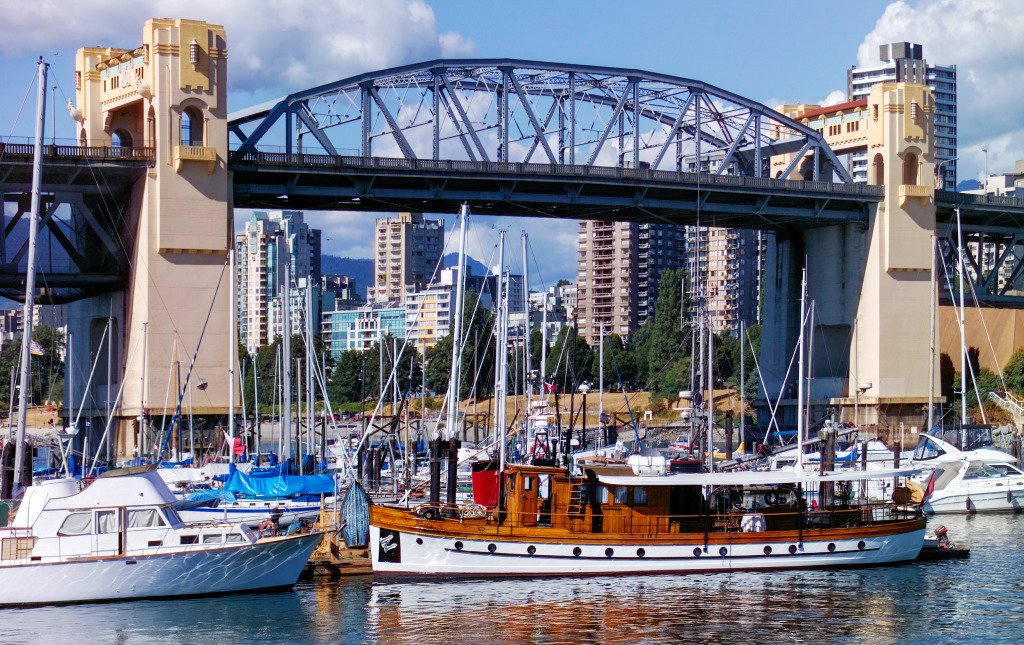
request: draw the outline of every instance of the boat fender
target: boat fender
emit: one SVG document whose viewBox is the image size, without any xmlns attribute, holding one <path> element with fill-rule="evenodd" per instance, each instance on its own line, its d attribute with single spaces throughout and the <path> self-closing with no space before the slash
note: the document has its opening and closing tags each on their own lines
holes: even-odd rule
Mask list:
<svg viewBox="0 0 1024 645">
<path fill-rule="evenodd" d="M 780 496 L 778 492 L 774 491 L 768 491 L 764 493 L 764 503 L 768 506 L 775 506 L 779 504 L 780 500 Z"/>
</svg>

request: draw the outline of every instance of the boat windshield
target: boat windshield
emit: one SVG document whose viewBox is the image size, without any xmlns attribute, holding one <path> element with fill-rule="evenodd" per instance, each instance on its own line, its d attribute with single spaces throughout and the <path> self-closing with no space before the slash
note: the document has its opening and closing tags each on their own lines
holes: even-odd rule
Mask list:
<svg viewBox="0 0 1024 645">
<path fill-rule="evenodd" d="M 932 438 L 927 435 L 920 435 L 919 440 L 914 452 L 914 461 L 921 461 L 934 459 L 946 453 Z"/>
<path fill-rule="evenodd" d="M 1007 473 L 1001 470 L 979 462 L 977 463 L 972 463 L 968 468 L 963 478 L 966 479 L 974 479 L 995 478 L 1004 477 Z"/>
<path fill-rule="evenodd" d="M 954 426 L 938 428 L 933 431 L 932 435 L 949 443 L 962 451 L 968 451 L 986 447 L 993 445 L 991 426 L 984 425 L 968 426 Z"/>
</svg>

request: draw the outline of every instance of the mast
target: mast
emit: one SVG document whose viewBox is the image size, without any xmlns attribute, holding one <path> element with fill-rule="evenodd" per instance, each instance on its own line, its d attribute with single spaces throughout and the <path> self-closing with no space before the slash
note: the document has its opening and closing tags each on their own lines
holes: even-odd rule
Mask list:
<svg viewBox="0 0 1024 645">
<path fill-rule="evenodd" d="M 937 298 L 936 289 L 937 272 L 936 261 L 936 236 L 933 232 L 931 242 L 932 260 L 931 264 L 930 301 L 930 342 L 929 365 L 928 406 L 928 424 L 925 432 L 930 432 L 934 426 L 934 395 L 935 373 L 935 349 L 936 327 L 936 302 Z"/>
<path fill-rule="evenodd" d="M 314 415 L 314 385 L 313 372 L 317 366 L 315 355 L 312 294 L 311 278 L 307 275 L 306 280 L 305 306 L 306 338 L 306 435 L 307 450 L 315 454 Z M 321 440 L 326 442 L 326 433 Z"/>
<path fill-rule="evenodd" d="M 524 230 L 521 235 L 523 260 L 523 301 L 525 318 L 524 329 L 524 373 L 523 371 L 525 401 L 527 413 L 527 419 L 530 413 L 532 394 L 532 384 L 530 380 L 531 365 L 530 352 L 530 330 L 531 324 L 529 304 L 529 289 L 527 245 L 528 235 Z"/>
<path fill-rule="evenodd" d="M 745 325 L 743 320 L 740 320 L 740 334 L 740 406 L 739 435 L 740 443 L 743 443 L 744 439 L 745 425 L 744 421 L 745 413 L 745 351 L 744 347 Z"/>
<path fill-rule="evenodd" d="M 30 224 L 26 282 L 26 293 L 22 316 L 23 324 L 18 422 L 16 437 L 16 447 L 13 477 L 13 488 L 17 490 L 23 478 L 24 447 L 30 371 L 32 333 L 32 314 L 34 306 L 35 266 L 38 221 L 40 206 L 40 190 L 42 167 L 42 152 L 44 133 L 46 101 L 46 89 L 48 65 L 40 58 L 38 65 L 38 102 L 33 161 L 33 175 L 31 193 Z"/>
<path fill-rule="evenodd" d="M 237 357 L 236 326 L 235 319 L 237 308 L 235 289 L 236 285 L 234 245 L 232 244 L 228 251 L 229 271 L 231 278 L 229 285 L 229 300 L 231 308 L 229 312 L 228 375 L 228 411 L 229 463 L 235 463 L 234 441 L 235 435 L 234 400 L 235 368 Z M 145 344 L 143 354 L 143 379 L 145 368 Z"/>
<path fill-rule="evenodd" d="M 145 403 L 145 393 L 146 360 L 148 345 L 148 322 L 143 322 L 143 337 L 142 350 L 143 354 L 142 361 L 140 381 L 140 400 L 139 429 L 143 447 L 144 448 L 146 440 L 145 421 L 146 414 Z M 70 360 L 71 355 L 69 342 L 67 355 Z M 69 383 L 74 382 L 69 378 Z M 140 457 L 143 450 L 140 450 Z"/>
<path fill-rule="evenodd" d="M 800 331 L 798 341 L 798 382 L 797 417 L 797 472 L 801 472 L 803 468 L 803 455 L 804 421 L 803 410 L 804 404 L 804 323 L 806 312 L 806 267 L 802 272 L 800 310 Z"/>
<path fill-rule="evenodd" d="M 497 304 L 495 332 L 497 336 L 495 346 L 495 421 L 496 437 L 499 443 L 499 458 L 498 467 L 499 473 L 504 471 L 506 459 L 506 436 L 507 402 L 506 382 L 507 366 L 507 324 L 505 294 L 503 286 L 504 270 L 504 231 L 499 231 L 497 283 L 495 288 Z"/>
<path fill-rule="evenodd" d="M 960 351 L 961 375 L 961 429 L 967 424 L 966 396 L 967 388 L 966 347 L 964 311 L 965 271 L 960 209 L 956 208 L 958 247 L 959 283 L 959 304 L 958 321 L 961 340 Z"/>
<path fill-rule="evenodd" d="M 462 325 L 466 263 L 465 250 L 467 234 L 466 227 L 466 220 L 468 216 L 468 204 L 463 204 L 460 210 L 460 239 L 457 276 L 455 309 L 452 334 L 453 344 L 452 368 L 450 374 L 448 412 L 448 425 L 446 429 L 446 433 L 449 439 L 457 437 L 459 391 L 461 383 L 461 361 Z"/>
<path fill-rule="evenodd" d="M 708 472 L 714 472 L 714 450 L 713 439 L 714 417 L 714 390 L 713 367 L 713 347 L 714 333 L 710 318 L 710 311 L 705 318 L 707 329 L 708 338 L 707 347 L 707 380 L 708 394 L 707 407 L 708 411 L 707 424 Z"/>
<path fill-rule="evenodd" d="M 284 255 L 284 275 L 282 297 L 282 355 L 281 364 L 283 372 L 282 438 L 282 442 L 285 433 L 291 434 L 291 426 L 292 387 L 291 378 L 291 328 L 290 303 L 291 255 L 287 240 L 282 240 L 283 246 L 287 251 Z M 287 442 L 288 450 L 288 457 L 297 456 L 292 454 L 292 446 L 289 438 Z"/>
<path fill-rule="evenodd" d="M 604 366 L 604 326 L 603 323 L 599 326 L 599 419 L 603 412 L 603 404 L 604 376 L 603 370 Z"/>
</svg>

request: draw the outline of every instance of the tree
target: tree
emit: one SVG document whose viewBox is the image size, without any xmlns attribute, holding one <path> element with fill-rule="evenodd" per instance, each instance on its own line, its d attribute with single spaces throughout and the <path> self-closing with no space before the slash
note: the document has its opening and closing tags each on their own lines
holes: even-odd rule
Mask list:
<svg viewBox="0 0 1024 645">
<path fill-rule="evenodd" d="M 345 350 L 336 362 L 329 382 L 327 386 L 330 399 L 334 403 L 343 403 L 358 402 L 363 393 L 363 377 L 364 363 L 367 359 L 367 352 L 356 350 Z"/>
<path fill-rule="evenodd" d="M 648 372 L 648 387 L 653 402 L 675 397 L 683 382 L 682 363 L 687 354 L 687 348 L 684 342 L 681 316 L 687 305 L 683 291 L 684 269 L 674 270 L 669 269 L 662 272 L 659 284 L 658 299 L 655 304 L 654 326 L 647 344 Z"/>
<path fill-rule="evenodd" d="M 604 381 L 607 389 L 611 383 L 610 389 L 616 389 L 620 385 L 624 388 L 635 387 L 638 375 L 637 365 L 634 355 L 628 351 L 620 336 L 612 334 L 604 338 Z M 600 347 L 597 351 L 600 357 Z"/>
<path fill-rule="evenodd" d="M 64 369 L 63 350 L 65 341 L 63 332 L 47 325 L 40 325 L 33 328 L 32 339 L 38 344 L 43 354 L 30 354 L 30 378 L 29 401 L 34 404 L 41 404 L 47 401 L 56 402 L 63 402 Z M 17 336 L 0 354 L 0 390 L 6 393 L 12 392 L 12 373 L 17 385 L 21 377 L 16 368 L 19 364 L 22 345 L 21 337 Z M 9 401 L 8 397 L 4 396 L 0 402 L 0 409 L 7 410 Z"/>
<path fill-rule="evenodd" d="M 463 315 L 463 328 L 464 340 L 461 355 L 462 366 L 459 398 L 467 398 L 475 391 L 477 396 L 493 391 L 494 345 L 492 338 L 494 319 L 490 311 L 473 306 L 477 300 L 476 292 L 470 288 L 466 293 Z M 427 371 L 426 376 L 427 388 L 438 393 L 447 392 L 452 367 L 453 345 L 453 335 L 449 334 L 441 339 L 432 347 L 426 351 Z M 454 307 L 451 321 L 454 322 Z M 474 390 L 474 378 L 476 386 Z"/>
<path fill-rule="evenodd" d="M 591 381 L 593 373 L 594 352 L 583 337 L 579 335 L 573 327 L 567 325 L 562 327 L 548 355 L 546 369 L 549 382 L 555 383 L 563 391 L 575 391 L 583 382 Z"/>
<path fill-rule="evenodd" d="M 1024 395 L 1024 346 L 1014 351 L 1003 370 L 1005 380 L 1007 389 L 1020 396 Z"/>
</svg>

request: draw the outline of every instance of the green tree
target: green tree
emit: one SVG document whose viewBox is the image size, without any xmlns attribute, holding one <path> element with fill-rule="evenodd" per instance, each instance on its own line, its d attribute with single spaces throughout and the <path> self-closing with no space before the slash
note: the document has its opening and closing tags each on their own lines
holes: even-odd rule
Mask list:
<svg viewBox="0 0 1024 645">
<path fill-rule="evenodd" d="M 548 355 L 546 369 L 549 382 L 555 383 L 563 391 L 574 391 L 584 382 L 591 381 L 593 373 L 592 369 L 595 357 L 594 352 L 584 338 L 578 334 L 573 327 L 567 325 L 562 327 Z"/>
<path fill-rule="evenodd" d="M 461 354 L 462 366 L 459 398 L 467 398 L 474 392 L 479 396 L 493 391 L 494 345 L 491 336 L 493 332 L 493 316 L 490 311 L 474 306 L 477 300 L 476 292 L 471 289 L 466 291 L 463 319 L 464 340 Z M 453 337 L 450 333 L 426 351 L 426 376 L 427 388 L 439 394 L 447 391 L 451 372 L 453 351 Z M 454 306 L 451 320 L 454 321 Z M 477 386 L 474 390 L 474 379 Z"/>
<path fill-rule="evenodd" d="M 40 325 L 33 328 L 32 338 L 40 347 L 42 354 L 30 354 L 30 379 L 29 402 L 38 405 L 48 401 L 56 403 L 63 402 L 64 366 L 63 351 L 65 342 L 63 332 L 47 325 Z M 22 345 L 21 336 L 17 336 L 0 354 L 0 389 L 6 393 L 12 392 L 12 373 L 16 384 L 20 378 L 17 368 L 19 364 Z M 7 410 L 9 406 L 8 396 L 4 396 L 0 404 L 0 409 Z"/>
<path fill-rule="evenodd" d="M 669 269 L 662 272 L 659 284 L 658 299 L 655 304 L 654 327 L 647 342 L 648 376 L 648 388 L 651 393 L 652 401 L 661 401 L 675 397 L 683 383 L 683 363 L 687 353 L 682 326 L 682 312 L 686 310 L 687 304 L 683 288 L 685 273 L 683 269 L 673 270 Z"/>
<path fill-rule="evenodd" d="M 627 346 L 617 334 L 612 334 L 604 338 L 604 380 L 606 389 L 615 390 L 619 389 L 620 385 L 626 388 L 636 388 L 638 377 L 637 363 L 633 354 L 627 350 Z M 600 348 L 594 351 L 600 356 Z"/>
<path fill-rule="evenodd" d="M 345 350 L 335 363 L 331 377 L 327 385 L 329 396 L 333 404 L 358 402 L 363 394 L 364 362 L 368 360 L 368 352 L 356 350 Z"/>
<path fill-rule="evenodd" d="M 1007 389 L 1019 396 L 1024 395 L 1024 346 L 1014 351 L 1003 370 L 1004 377 Z"/>
</svg>

